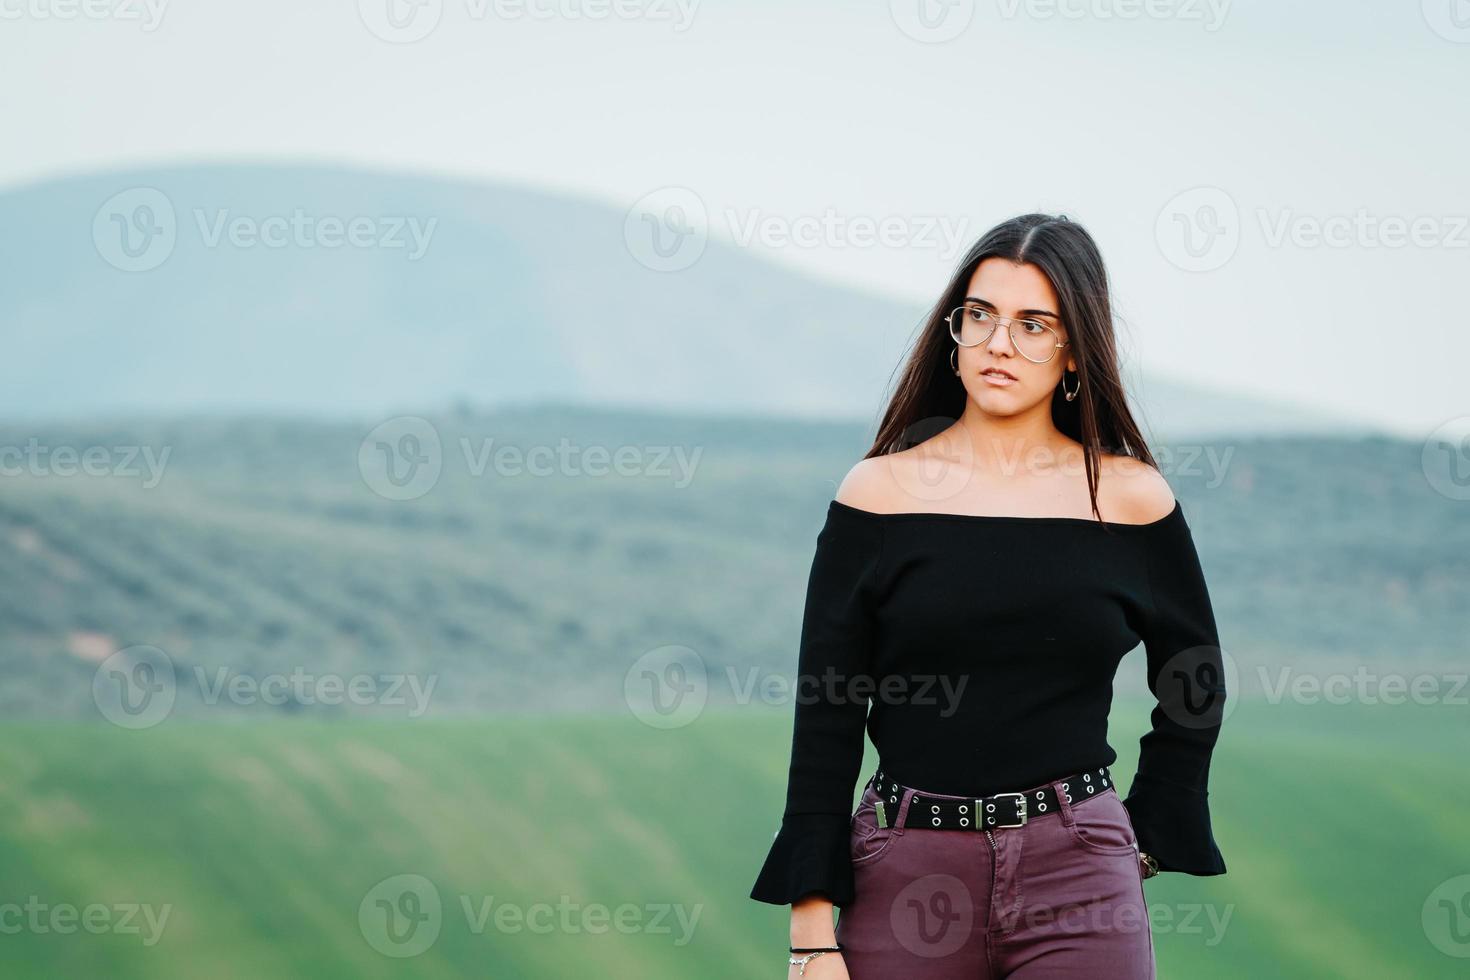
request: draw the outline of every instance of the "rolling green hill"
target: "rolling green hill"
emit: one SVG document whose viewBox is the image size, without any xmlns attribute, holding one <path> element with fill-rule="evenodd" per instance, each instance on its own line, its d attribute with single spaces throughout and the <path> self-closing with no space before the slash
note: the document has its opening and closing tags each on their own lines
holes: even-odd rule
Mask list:
<svg viewBox="0 0 1470 980">
<path fill-rule="evenodd" d="M 394 426 L 219 417 L 0 428 L 0 445 L 23 451 L 0 477 L 0 975 L 112 977 L 776 977 L 784 972 L 785 911 L 746 898 L 780 817 L 791 709 L 741 699 L 742 685 L 791 673 L 806 571 L 827 500 L 866 442 L 857 424 L 615 413 L 543 405 L 486 412 L 465 406 L 427 419 L 410 444 Z M 1211 780 L 1216 832 L 1231 872 L 1218 880 L 1168 876 L 1148 883 L 1163 977 L 1462 977 L 1470 853 L 1459 817 L 1467 805 L 1464 671 L 1470 531 L 1456 503 L 1425 479 L 1421 446 L 1389 439 L 1241 438 L 1165 448 L 1164 470 L 1184 504 L 1207 569 L 1223 641 L 1241 671 Z M 625 681 L 642 656 L 669 645 L 688 649 L 706 673 L 709 705 L 691 724 L 662 730 L 635 718 Z M 221 670 L 230 681 L 406 675 L 436 683 L 421 712 L 372 700 L 360 705 L 210 695 Z M 166 653 L 172 709 L 135 731 L 95 694 L 117 650 L 141 645 Z M 1139 650 L 1119 674 L 1113 743 L 1127 772 L 1146 716 Z M 1279 684 L 1348 680 L 1365 671 L 1367 695 L 1277 695 Z M 390 481 L 371 461 L 386 444 L 437 475 Z M 1429 698 L 1394 698 L 1385 682 L 1424 677 L 1437 685 Z"/>
<path fill-rule="evenodd" d="M 416 713 L 411 706 L 312 703 L 294 695 L 277 704 L 207 696 L 220 683 L 290 677 L 411 675 L 427 692 L 422 714 L 619 707 L 624 674 L 646 652 L 672 644 L 691 648 L 716 680 L 709 695 L 717 703 L 736 700 L 728 678 L 790 671 L 814 540 L 837 481 L 867 446 L 859 424 L 617 413 L 542 406 L 485 413 L 468 409 L 431 418 L 440 474 L 421 494 L 405 500 L 358 458 L 381 447 L 374 420 L 360 424 L 217 418 L 0 428 L 0 447 L 26 448 L 50 466 L 11 465 L 0 478 L 0 710 L 8 717 L 97 718 L 92 682 L 104 657 L 143 644 L 165 651 L 177 675 L 177 718 Z M 1418 445 L 1384 438 L 1302 439 L 1245 438 L 1164 447 L 1163 468 L 1185 506 L 1210 580 L 1223 642 L 1240 666 L 1244 691 L 1267 669 L 1269 685 L 1314 665 L 1463 662 L 1470 625 L 1463 584 L 1470 579 L 1470 521 L 1423 476 Z M 100 475 L 63 471 L 57 451 L 102 451 Z M 620 452 L 631 462 L 620 474 L 610 461 Z"/>
<path fill-rule="evenodd" d="M 746 898 L 779 819 L 789 743 L 789 709 L 708 711 L 685 727 L 660 731 L 620 715 L 389 724 L 292 722 L 269 725 L 173 725 L 133 733 L 101 726 L 10 723 L 0 730 L 0 902 L 52 910 L 98 906 L 98 922 L 117 923 L 128 906 L 147 906 L 162 929 L 133 932 L 23 928 L 0 935 L 0 969 L 5 976 L 147 978 L 305 976 L 325 978 L 739 978 L 783 976 L 787 912 Z M 1218 879 L 1165 875 L 1146 884 L 1163 978 L 1202 980 L 1249 976 L 1378 980 L 1464 976 L 1464 963 L 1430 941 L 1451 942 L 1430 893 L 1470 868 L 1470 845 L 1462 829 L 1470 788 L 1463 779 L 1464 709 L 1445 706 L 1276 706 L 1251 701 L 1228 718 L 1210 783 L 1216 835 L 1231 871 Z M 1146 705 L 1130 700 L 1115 705 L 1113 741 L 1129 774 Z M 389 940 L 385 906 L 418 923 Z M 406 881 L 425 902 L 404 900 Z"/>
</svg>

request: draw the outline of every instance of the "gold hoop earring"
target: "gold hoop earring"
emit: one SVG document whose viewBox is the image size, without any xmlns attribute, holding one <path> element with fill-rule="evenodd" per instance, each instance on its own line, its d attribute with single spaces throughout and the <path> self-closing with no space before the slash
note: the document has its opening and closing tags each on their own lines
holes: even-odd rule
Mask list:
<svg viewBox="0 0 1470 980">
<path fill-rule="evenodd" d="M 958 347 L 952 348 L 950 357 L 950 361 L 952 368 L 952 373 L 958 375 L 959 373 L 957 365 L 957 355 Z"/>
<path fill-rule="evenodd" d="M 1070 402 L 1074 400 L 1080 391 L 1081 384 L 1080 377 L 1080 373 L 1078 373 L 1077 384 L 1075 389 L 1068 391 L 1065 382 L 1066 372 L 1064 368 L 1064 373 L 1061 382 L 1061 386 L 1066 400 Z"/>
</svg>

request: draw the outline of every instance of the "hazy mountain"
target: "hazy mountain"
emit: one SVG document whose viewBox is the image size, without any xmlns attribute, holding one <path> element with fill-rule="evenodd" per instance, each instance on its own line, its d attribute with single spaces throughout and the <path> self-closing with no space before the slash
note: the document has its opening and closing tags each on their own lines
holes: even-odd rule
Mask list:
<svg viewBox="0 0 1470 980">
<path fill-rule="evenodd" d="M 12 418 L 95 417 L 98 413 L 245 410 L 343 417 L 447 405 L 462 397 L 484 405 L 533 399 L 871 420 L 923 311 L 919 305 L 812 279 L 746 249 L 712 239 L 698 260 L 681 271 L 654 271 L 625 234 L 626 210 L 516 186 L 307 166 L 223 165 L 137 170 L 63 179 L 0 193 L 0 338 L 12 369 L 0 396 L 0 410 Z M 1321 414 L 1153 378 L 1136 379 L 1144 424 L 1168 438 L 1201 432 L 1322 431 L 1354 426 Z"/>
</svg>

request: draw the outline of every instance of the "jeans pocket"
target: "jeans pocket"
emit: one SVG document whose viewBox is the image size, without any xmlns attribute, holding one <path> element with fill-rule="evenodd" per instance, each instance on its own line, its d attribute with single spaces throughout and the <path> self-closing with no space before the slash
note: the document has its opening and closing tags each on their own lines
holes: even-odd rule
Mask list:
<svg viewBox="0 0 1470 980">
<path fill-rule="evenodd" d="M 1137 842 L 1128 813 L 1114 790 L 1110 787 L 1102 793 L 1071 805 L 1072 821 L 1069 829 L 1072 837 L 1079 846 L 1095 853 L 1114 855 L 1138 855 Z"/>
<path fill-rule="evenodd" d="M 884 855 L 897 835 L 891 825 L 897 807 L 891 804 L 885 804 L 890 827 L 879 827 L 877 822 L 876 805 L 879 797 L 871 787 L 865 792 L 851 820 L 850 848 L 853 866 L 871 864 Z"/>
</svg>

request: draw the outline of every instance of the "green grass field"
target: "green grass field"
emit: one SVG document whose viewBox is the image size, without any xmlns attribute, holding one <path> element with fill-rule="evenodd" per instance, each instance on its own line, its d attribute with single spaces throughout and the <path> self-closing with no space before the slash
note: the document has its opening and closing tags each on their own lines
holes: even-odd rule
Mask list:
<svg viewBox="0 0 1470 980">
<path fill-rule="evenodd" d="M 780 816 L 790 730 L 789 709 L 752 709 L 707 714 L 685 728 L 659 732 L 628 716 L 401 723 L 168 724 L 135 733 L 97 725 L 7 724 L 0 735 L 0 976 L 147 978 L 244 977 L 740 978 L 784 976 L 787 912 L 746 898 Z M 1437 884 L 1470 871 L 1463 707 L 1276 706 L 1243 701 L 1227 721 L 1212 779 L 1212 812 L 1230 874 L 1209 880 L 1171 874 L 1148 882 L 1162 977 L 1465 977 L 1470 962 L 1439 951 L 1426 935 L 1421 910 Z M 424 876 L 442 901 L 440 914 L 390 898 L 389 907 L 440 927 L 431 945 L 411 958 L 384 955 L 380 881 L 404 874 Z M 135 933 L 98 925 L 96 934 L 52 916 L 69 907 L 120 924 L 131 904 L 169 913 L 159 933 L 138 913 Z M 1125 700 L 1116 706 L 1113 741 L 1129 774 L 1146 706 Z M 1369 781 L 1360 796 L 1348 787 L 1353 776 Z"/>
</svg>

